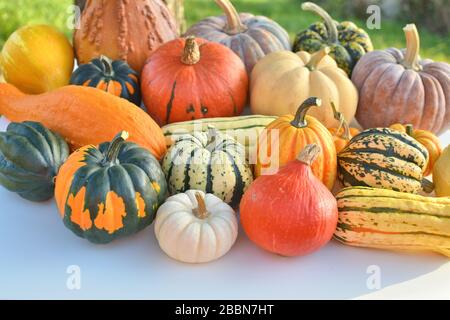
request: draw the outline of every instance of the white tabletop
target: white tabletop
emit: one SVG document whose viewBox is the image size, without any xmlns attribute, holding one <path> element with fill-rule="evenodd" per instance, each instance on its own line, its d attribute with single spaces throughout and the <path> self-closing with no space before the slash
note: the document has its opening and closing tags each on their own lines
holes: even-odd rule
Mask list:
<svg viewBox="0 0 450 320">
<path fill-rule="evenodd" d="M 134 236 L 105 245 L 95 245 L 77 237 L 63 225 L 53 201 L 38 204 L 26 201 L 0 187 L 0 299 L 107 299 L 111 298 L 130 299 L 359 299 L 373 298 L 398 299 L 409 298 L 450 299 L 450 263 L 448 259 L 436 254 L 413 254 L 349 247 L 333 241 L 321 250 L 309 256 L 294 258 L 285 258 L 268 253 L 258 248 L 249 241 L 242 230 L 235 245 L 230 252 L 217 262 L 201 265 L 192 265 L 176 262 L 165 255 L 159 248 L 154 235 L 153 225 Z M 444 145 L 450 144 L 450 131 L 441 138 Z M 5 130 L 6 122 L 3 118 L 0 122 L 0 130 Z"/>
</svg>

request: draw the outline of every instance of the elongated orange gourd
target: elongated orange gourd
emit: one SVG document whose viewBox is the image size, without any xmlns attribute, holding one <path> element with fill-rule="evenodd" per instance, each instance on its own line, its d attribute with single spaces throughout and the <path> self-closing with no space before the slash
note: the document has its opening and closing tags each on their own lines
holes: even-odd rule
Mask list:
<svg viewBox="0 0 450 320">
<path fill-rule="evenodd" d="M 119 131 L 124 130 L 128 131 L 130 135 L 129 141 L 137 143 L 151 151 L 156 158 L 161 159 L 166 151 L 166 146 L 164 136 L 159 126 L 141 109 L 128 101 L 94 88 L 77 86 L 66 86 L 51 92 L 39 95 L 26 95 L 10 84 L 0 84 L 0 113 L 12 121 L 18 122 L 25 121 L 36 121 L 41 123 L 51 130 L 60 134 L 75 148 L 91 144 L 95 145 L 112 139 Z"/>
</svg>

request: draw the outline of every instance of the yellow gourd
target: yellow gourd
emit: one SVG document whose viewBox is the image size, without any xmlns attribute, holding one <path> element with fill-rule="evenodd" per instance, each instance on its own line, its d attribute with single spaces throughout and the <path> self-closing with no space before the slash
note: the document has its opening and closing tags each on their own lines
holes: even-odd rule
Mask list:
<svg viewBox="0 0 450 320">
<path fill-rule="evenodd" d="M 444 149 L 441 155 L 436 162 L 433 169 L 433 181 L 435 185 L 435 191 L 436 195 L 441 197 L 446 196 L 450 196 L 450 145 Z"/>
<path fill-rule="evenodd" d="M 32 25 L 23 27 L 15 31 L 9 38 L 5 44 L 0 55 L 0 67 L 4 77 L 5 81 L 15 86 L 24 93 L 33 94 L 38 94 L 50 91 L 68 84 L 73 70 L 74 60 L 74 55 L 72 47 L 67 38 L 60 32 L 51 26 L 43 25 Z"/>
</svg>

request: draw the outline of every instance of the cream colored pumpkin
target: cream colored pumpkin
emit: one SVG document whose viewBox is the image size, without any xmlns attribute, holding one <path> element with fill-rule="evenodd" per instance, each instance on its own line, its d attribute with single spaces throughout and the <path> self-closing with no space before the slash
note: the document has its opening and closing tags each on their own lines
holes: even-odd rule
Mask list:
<svg viewBox="0 0 450 320">
<path fill-rule="evenodd" d="M 251 75 L 251 110 L 255 114 L 282 116 L 288 114 L 295 114 L 300 104 L 311 96 L 319 97 L 323 102 L 323 108 L 312 109 L 308 114 L 315 117 L 328 127 L 340 125 L 335 119 L 330 102 L 334 102 L 338 111 L 342 113 L 349 124 L 354 117 L 358 101 L 358 94 L 356 88 L 343 70 L 337 67 L 336 62 L 328 54 L 330 48 L 325 48 L 312 55 L 302 51 L 295 54 L 288 51 L 282 51 L 269 54 L 257 63 Z"/>
<path fill-rule="evenodd" d="M 198 190 L 189 190 L 184 193 L 177 194 L 168 198 L 164 204 L 158 210 L 155 222 L 155 234 L 161 248 L 166 254 L 172 258 L 183 262 L 192 263 L 201 263 L 213 261 L 221 257 L 227 253 L 235 242 L 238 232 L 238 222 L 235 213 L 231 207 L 213 194 L 206 194 Z"/>
</svg>

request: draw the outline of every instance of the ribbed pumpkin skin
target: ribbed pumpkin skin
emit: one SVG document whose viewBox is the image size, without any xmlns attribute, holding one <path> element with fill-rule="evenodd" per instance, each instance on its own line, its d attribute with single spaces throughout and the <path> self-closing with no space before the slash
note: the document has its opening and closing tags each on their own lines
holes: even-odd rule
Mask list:
<svg viewBox="0 0 450 320">
<path fill-rule="evenodd" d="M 217 132 L 215 140 L 210 133 L 195 132 L 191 135 L 186 135 L 178 138 L 166 154 L 162 163 L 162 167 L 167 179 L 170 194 L 175 194 L 184 192 L 191 189 L 200 190 L 208 193 L 212 193 L 233 207 L 239 204 L 240 199 L 253 180 L 252 172 L 249 166 L 246 162 L 244 147 L 229 136 Z"/>
<path fill-rule="evenodd" d="M 205 118 L 235 116 L 241 113 L 247 101 L 248 87 L 248 77 L 242 62 L 231 50 L 222 45 L 202 39 L 194 39 L 195 45 L 199 47 L 199 61 L 192 64 L 187 64 L 182 61 L 187 44 L 185 39 L 177 39 L 163 45 L 150 56 L 142 72 L 141 86 L 144 103 L 149 114 L 161 125 L 169 123 Z"/>
<path fill-rule="evenodd" d="M 315 117 L 328 127 L 335 126 L 339 124 L 334 117 L 331 106 L 333 101 L 337 110 L 341 112 L 348 124 L 352 121 L 355 115 L 358 102 L 358 93 L 354 85 L 342 69 L 338 68 L 335 61 L 327 54 L 327 50 L 326 49 L 313 55 L 306 52 L 293 53 L 288 51 L 275 52 L 268 55 L 258 62 L 251 75 L 250 93 L 251 97 L 251 109 L 254 114 L 275 115 L 295 114 L 300 104 L 308 98 L 314 96 L 320 98 L 323 102 L 323 107 L 309 110 L 308 114 Z"/>
<path fill-rule="evenodd" d="M 407 46 L 411 46 L 405 52 L 395 48 L 371 52 L 362 57 L 354 69 L 352 80 L 358 89 L 360 97 L 356 114 L 356 118 L 363 128 L 380 127 L 388 127 L 395 123 L 410 123 L 417 129 L 427 130 L 439 135 L 445 132 L 450 126 L 450 65 L 442 62 L 435 62 L 426 59 L 420 60 L 418 56 L 418 35 L 416 39 L 407 41 Z M 415 28 L 404 29 L 408 39 L 414 37 Z M 415 53 L 416 57 L 412 64 L 406 61 L 408 56 L 414 57 Z"/>
<path fill-rule="evenodd" d="M 114 95 L 125 99 L 139 106 L 141 105 L 140 82 L 139 84 L 138 73 L 131 69 L 125 61 L 119 60 L 112 61 L 106 57 L 100 57 L 102 58 L 93 59 L 90 63 L 79 66 L 71 76 L 70 84 L 77 85 L 94 87 Z"/>
<path fill-rule="evenodd" d="M 376 248 L 390 250 L 427 251 L 433 251 L 450 257 L 450 198 L 446 197 L 440 198 L 426 197 L 412 194 L 374 188 L 359 187 L 345 188 L 336 195 L 339 213 L 338 223 L 334 237 L 343 243 L 352 246 Z"/>
<path fill-rule="evenodd" d="M 99 148 L 91 145 L 83 147 L 74 152 L 62 167 L 56 179 L 55 199 L 65 226 L 77 235 L 94 243 L 104 244 L 118 238 L 133 234 L 143 229 L 152 223 L 159 205 L 167 198 L 167 185 L 159 163 L 147 150 L 133 143 L 124 143 L 121 147 L 116 161 L 110 161 L 105 157 L 110 143 L 102 143 Z"/>
<path fill-rule="evenodd" d="M 235 17 L 230 17 L 236 19 L 235 23 L 238 24 L 236 30 L 229 30 L 229 19 L 226 15 L 218 17 L 209 17 L 192 26 L 186 33 L 186 35 L 191 35 L 209 40 L 210 41 L 218 42 L 230 48 L 241 58 L 245 65 L 248 73 L 250 74 L 255 64 L 263 57 L 269 53 L 284 50 L 292 50 L 288 33 L 276 22 L 263 16 L 257 16 L 247 13 L 242 13 Z M 235 13 L 226 8 L 224 12 L 234 15 Z M 227 2 L 231 5 L 228 0 L 221 0 L 218 2 Z"/>
<path fill-rule="evenodd" d="M 125 60 L 136 72 L 141 72 L 146 60 L 151 53 L 162 44 L 177 37 L 177 28 L 176 23 L 169 10 L 161 0 L 119 0 L 109 1 L 88 0 L 80 18 L 80 29 L 75 29 L 73 42 L 77 60 L 79 65 L 88 63 L 94 58 L 104 55 L 114 60 Z"/>
<path fill-rule="evenodd" d="M 57 134 L 49 130 L 39 123 L 26 121 L 22 123 L 10 123 L 6 132 L 0 132 L 0 184 L 9 190 L 17 193 L 25 199 L 32 201 L 44 201 L 53 197 L 54 193 L 54 178 L 57 174 L 60 167 L 68 157 L 69 153 L 69 149 L 67 143 Z"/>
<path fill-rule="evenodd" d="M 337 30 L 337 39 L 331 39 L 329 28 L 326 23 L 318 22 L 311 24 L 308 28 L 297 35 L 294 41 L 293 52 L 304 51 L 313 53 L 318 51 L 324 47 L 329 46 L 331 50 L 330 55 L 337 63 L 339 67 L 343 69 L 348 75 L 351 75 L 353 68 L 361 57 L 366 53 L 373 50 L 373 46 L 369 36 L 362 28 L 358 28 L 354 23 L 350 21 L 339 22 L 333 21 L 329 16 L 329 23 L 333 23 Z"/>
<path fill-rule="evenodd" d="M 336 160 L 336 150 L 332 136 L 326 127 L 313 117 L 306 115 L 305 119 L 306 127 L 298 128 L 292 125 L 294 119 L 294 115 L 285 115 L 270 123 L 260 135 L 258 142 L 258 157 L 255 166 L 255 176 L 276 173 L 282 166 L 295 159 L 303 148 L 308 144 L 316 143 L 322 150 L 317 157 L 311 166 L 312 171 L 316 177 L 320 180 L 331 190 L 335 182 L 337 165 Z M 273 143 L 278 147 L 278 159 L 276 150 L 271 150 L 274 148 Z"/>
<path fill-rule="evenodd" d="M 393 130 L 385 128 L 367 129 L 354 137 L 350 142 L 338 155 L 338 177 L 345 186 L 362 186 L 389 189 L 402 192 L 417 193 L 422 187 L 423 170 L 427 164 L 428 158 L 428 151 L 417 141 L 406 134 Z"/>
</svg>

